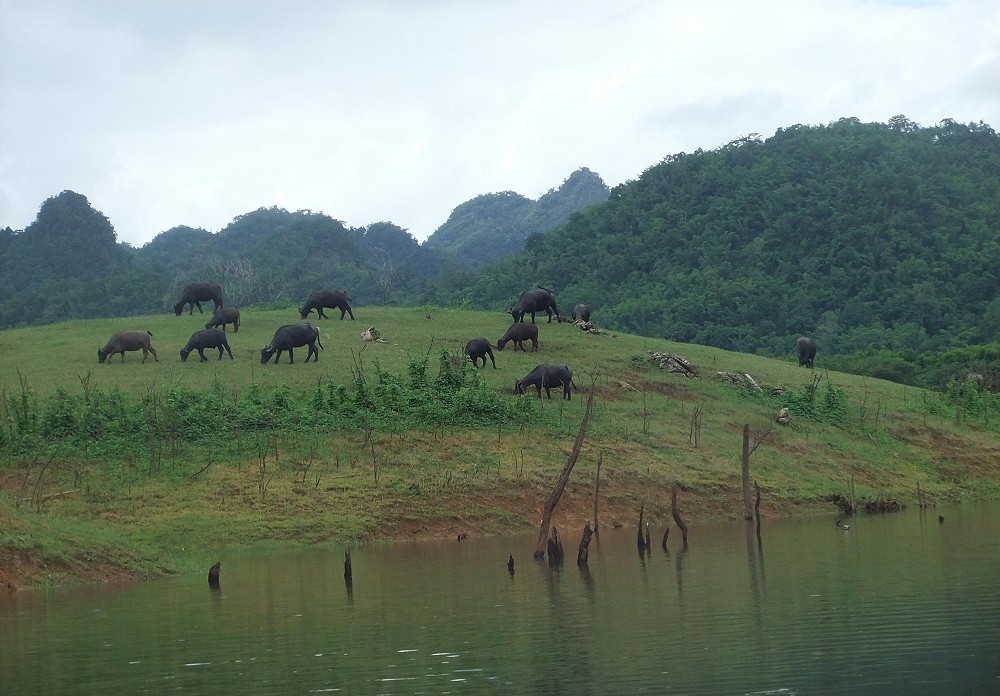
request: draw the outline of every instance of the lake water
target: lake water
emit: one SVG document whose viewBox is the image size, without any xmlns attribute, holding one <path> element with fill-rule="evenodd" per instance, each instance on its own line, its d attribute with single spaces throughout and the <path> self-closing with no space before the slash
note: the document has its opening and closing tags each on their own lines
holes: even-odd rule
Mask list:
<svg viewBox="0 0 1000 696">
<path fill-rule="evenodd" d="M 587 571 L 574 563 L 581 530 L 561 529 L 569 560 L 560 569 L 532 560 L 533 536 L 387 544 L 353 547 L 353 589 L 348 594 L 343 575 L 344 547 L 223 555 L 220 591 L 209 589 L 205 573 L 127 585 L 61 589 L 0 597 L 0 694 L 431 694 L 1000 694 L 1000 506 L 971 506 L 854 518 L 848 531 L 836 528 L 833 517 L 764 521 L 760 540 L 745 522 L 690 523 L 689 549 L 681 550 L 678 529 L 672 529 L 668 553 L 659 548 L 663 529 L 654 530 L 652 553 L 640 558 L 633 529 L 603 530 L 593 543 Z M 506 571 L 508 554 L 515 556 L 515 574 Z"/>
</svg>

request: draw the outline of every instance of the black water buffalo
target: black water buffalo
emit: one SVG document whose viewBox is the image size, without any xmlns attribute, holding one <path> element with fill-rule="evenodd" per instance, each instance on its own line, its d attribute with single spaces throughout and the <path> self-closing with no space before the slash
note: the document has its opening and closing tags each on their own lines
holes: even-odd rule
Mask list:
<svg viewBox="0 0 1000 696">
<path fill-rule="evenodd" d="M 571 318 L 573 322 L 589 322 L 590 316 L 590 308 L 585 304 L 578 304 L 573 307 L 571 314 Z"/>
<path fill-rule="evenodd" d="M 804 336 L 798 338 L 796 342 L 796 349 L 798 357 L 798 362 L 799 366 L 805 366 L 812 369 L 814 365 L 814 360 L 817 350 L 816 342 L 812 339 Z"/>
<path fill-rule="evenodd" d="M 484 368 L 485 367 L 487 355 L 493 364 L 494 369 L 496 369 L 495 359 L 489 341 L 485 338 L 477 338 L 471 340 L 466 344 L 464 352 L 469 356 L 474 366 L 479 368 L 478 359 L 482 359 Z"/>
<path fill-rule="evenodd" d="M 523 351 L 527 352 L 522 342 L 529 339 L 532 343 L 532 352 L 538 351 L 538 328 L 536 324 L 514 323 L 508 329 L 503 336 L 498 339 L 497 344 L 497 349 L 502 351 L 507 342 L 513 342 L 515 352 L 519 348 Z"/>
<path fill-rule="evenodd" d="M 546 396 L 551 399 L 550 388 L 563 386 L 563 399 L 571 399 L 571 386 L 575 387 L 572 378 L 572 370 L 566 365 L 559 365 L 539 364 L 523 378 L 515 383 L 515 394 L 524 394 L 528 386 L 535 386 L 541 399 L 541 390 L 545 388 Z"/>
<path fill-rule="evenodd" d="M 187 285 L 182 292 L 181 299 L 174 306 L 175 315 L 180 316 L 185 305 L 189 305 L 189 315 L 193 313 L 195 306 L 203 313 L 201 302 L 213 301 L 215 309 L 223 306 L 222 288 L 221 284 L 210 282 L 200 282 Z"/>
<path fill-rule="evenodd" d="M 509 310 L 515 322 L 522 322 L 525 314 L 531 313 L 532 323 L 535 323 L 535 313 L 545 311 L 548 316 L 548 322 L 551 323 L 553 314 L 559 322 L 560 318 L 553 293 L 548 289 L 538 286 L 538 288 L 524 292 L 520 295 L 517 304 Z"/>
<path fill-rule="evenodd" d="M 221 307 L 214 310 L 212 319 L 205 324 L 205 329 L 221 327 L 224 332 L 226 324 L 232 324 L 234 327 L 234 333 L 238 332 L 240 324 L 240 312 L 238 308 L 227 308 Z"/>
<path fill-rule="evenodd" d="M 308 362 L 310 357 L 314 357 L 314 362 L 318 362 L 318 353 L 316 346 L 323 347 L 319 339 L 320 334 L 319 329 L 306 322 L 305 324 L 289 325 L 282 326 L 277 329 L 270 343 L 261 350 L 261 364 L 267 364 L 271 357 L 276 354 L 275 365 L 279 362 L 282 351 L 288 351 L 290 364 L 294 362 L 293 347 L 308 346 L 308 353 L 305 361 Z"/>
<path fill-rule="evenodd" d="M 209 328 L 193 333 L 185 347 L 179 351 L 182 362 L 186 362 L 189 355 L 192 351 L 196 350 L 200 356 L 201 361 L 208 361 L 203 350 L 207 348 L 217 348 L 219 352 L 219 360 L 223 358 L 224 351 L 228 353 L 230 358 L 234 359 L 225 333 L 217 328 Z"/>
<path fill-rule="evenodd" d="M 315 308 L 319 318 L 328 318 L 324 312 L 324 308 L 338 308 L 341 312 L 341 321 L 346 314 L 350 314 L 352 320 L 355 320 L 350 304 L 351 300 L 344 289 L 315 291 L 311 293 L 300 310 L 301 319 L 306 319 L 311 311 Z"/>
<path fill-rule="evenodd" d="M 151 332 L 142 330 L 115 333 L 103 348 L 98 349 L 99 363 L 105 363 L 108 357 L 119 352 L 124 363 L 124 352 L 143 350 L 143 364 L 149 353 L 153 353 L 154 359 L 158 362 L 157 354 L 151 345 Z"/>
</svg>

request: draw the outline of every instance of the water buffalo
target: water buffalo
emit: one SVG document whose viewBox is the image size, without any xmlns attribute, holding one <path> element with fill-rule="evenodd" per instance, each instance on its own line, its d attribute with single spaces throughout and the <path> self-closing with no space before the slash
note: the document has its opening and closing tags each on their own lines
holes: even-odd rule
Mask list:
<svg viewBox="0 0 1000 696">
<path fill-rule="evenodd" d="M 531 340 L 532 344 L 532 352 L 538 351 L 538 328 L 536 324 L 514 323 L 508 329 L 503 336 L 498 339 L 497 344 L 497 349 L 502 351 L 507 342 L 513 342 L 515 352 L 519 348 L 523 351 L 527 352 L 522 342 L 526 340 Z"/>
<path fill-rule="evenodd" d="M 559 365 L 539 364 L 523 378 L 515 383 L 515 394 L 524 394 L 528 386 L 535 386 L 541 399 L 541 390 L 545 388 L 546 396 L 551 399 L 550 388 L 563 386 L 563 399 L 571 400 L 571 386 L 575 387 L 572 378 L 572 370 L 566 365 Z"/>
<path fill-rule="evenodd" d="M 300 311 L 301 318 L 306 319 L 311 311 L 315 308 L 319 318 L 328 318 L 324 312 L 324 308 L 338 308 L 341 312 L 341 321 L 346 314 L 350 314 L 352 320 L 355 320 L 350 304 L 351 300 L 344 289 L 314 291 L 310 294 Z"/>
<path fill-rule="evenodd" d="M 305 361 L 308 362 L 310 357 L 314 357 L 314 362 L 318 362 L 318 353 L 316 346 L 323 347 L 319 339 L 319 329 L 308 323 L 293 325 L 285 325 L 278 328 L 272 338 L 271 342 L 261 350 L 261 364 L 267 364 L 272 356 L 276 354 L 275 365 L 279 362 L 282 351 L 288 351 L 290 364 L 294 362 L 293 347 L 308 346 L 308 353 Z"/>
<path fill-rule="evenodd" d="M 214 310 L 212 319 L 204 325 L 206 329 L 221 327 L 224 332 L 226 324 L 232 324 L 234 327 L 234 333 L 238 332 L 240 323 L 240 312 L 238 308 L 225 308 L 221 307 Z"/>
<path fill-rule="evenodd" d="M 217 328 L 210 328 L 194 332 L 185 347 L 179 351 L 182 362 L 186 362 L 189 354 L 196 349 L 199 354 L 201 361 L 208 361 L 203 350 L 207 348 L 217 348 L 219 352 L 219 360 L 222 359 L 224 351 L 228 353 L 230 358 L 234 359 L 225 333 Z"/>
<path fill-rule="evenodd" d="M 814 365 L 814 360 L 817 350 L 816 342 L 812 339 L 804 336 L 798 338 L 796 342 L 796 349 L 798 357 L 798 362 L 799 366 L 805 366 L 812 369 Z"/>
<path fill-rule="evenodd" d="M 213 300 L 215 309 L 223 306 L 222 289 L 221 284 L 210 282 L 200 282 L 187 285 L 183 290 L 180 301 L 173 306 L 176 316 L 181 316 L 185 305 L 189 305 L 189 316 L 196 305 L 202 314 L 203 312 L 200 302 Z"/>
<path fill-rule="evenodd" d="M 466 345 L 464 352 L 469 356 L 474 366 L 479 368 L 478 359 L 482 359 L 484 368 L 486 363 L 486 357 L 489 356 L 495 370 L 496 368 L 495 359 L 490 344 L 486 338 L 478 338 L 470 340 Z"/>
<path fill-rule="evenodd" d="M 578 304 L 573 307 L 571 314 L 571 318 L 573 322 L 589 322 L 590 316 L 590 308 L 585 304 Z"/>
<path fill-rule="evenodd" d="M 551 323 L 553 314 L 559 322 L 560 318 L 553 293 L 544 287 L 538 286 L 538 288 L 521 293 L 517 304 L 509 310 L 515 322 L 521 322 L 526 313 L 531 313 L 532 323 L 535 323 L 535 312 L 545 311 L 548 316 L 548 322 Z"/>
<path fill-rule="evenodd" d="M 119 352 L 124 363 L 124 352 L 142 350 L 144 364 L 149 353 L 153 353 L 154 359 L 158 362 L 157 354 L 151 345 L 151 332 L 142 330 L 115 333 L 103 348 L 98 349 L 99 363 L 105 363 L 108 357 Z"/>
</svg>

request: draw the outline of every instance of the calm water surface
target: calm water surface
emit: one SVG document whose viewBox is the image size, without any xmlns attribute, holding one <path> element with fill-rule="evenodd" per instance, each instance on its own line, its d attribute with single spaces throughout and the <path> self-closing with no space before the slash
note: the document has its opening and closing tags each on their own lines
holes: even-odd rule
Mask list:
<svg viewBox="0 0 1000 696">
<path fill-rule="evenodd" d="M 574 564 L 580 530 L 561 530 L 571 561 L 556 570 L 531 559 L 533 536 L 367 546 L 353 549 L 353 593 L 344 586 L 342 548 L 222 555 L 221 591 L 210 591 L 204 573 L 124 586 L 54 590 L 0 597 L 0 694 L 274 694 L 278 693 L 413 694 L 1000 694 L 1000 506 L 977 506 L 856 518 L 847 532 L 835 528 L 834 518 L 765 521 L 760 539 L 742 521 L 691 525 L 689 549 L 681 551 L 678 530 L 672 529 L 669 553 L 659 547 L 662 528 L 654 532 L 654 551 L 640 558 L 633 530 L 604 530 L 592 545 L 588 571 Z M 515 555 L 515 574 L 507 574 L 507 555 Z"/>
</svg>

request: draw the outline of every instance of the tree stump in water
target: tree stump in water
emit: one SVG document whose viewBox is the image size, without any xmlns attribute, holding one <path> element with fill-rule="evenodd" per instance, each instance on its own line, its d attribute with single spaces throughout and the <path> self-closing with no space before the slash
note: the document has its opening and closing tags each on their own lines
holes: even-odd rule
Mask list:
<svg viewBox="0 0 1000 696">
<path fill-rule="evenodd" d="M 221 560 L 212 565 L 208 574 L 208 583 L 211 588 L 220 588 L 220 583 L 219 579 L 221 564 Z"/>
</svg>

